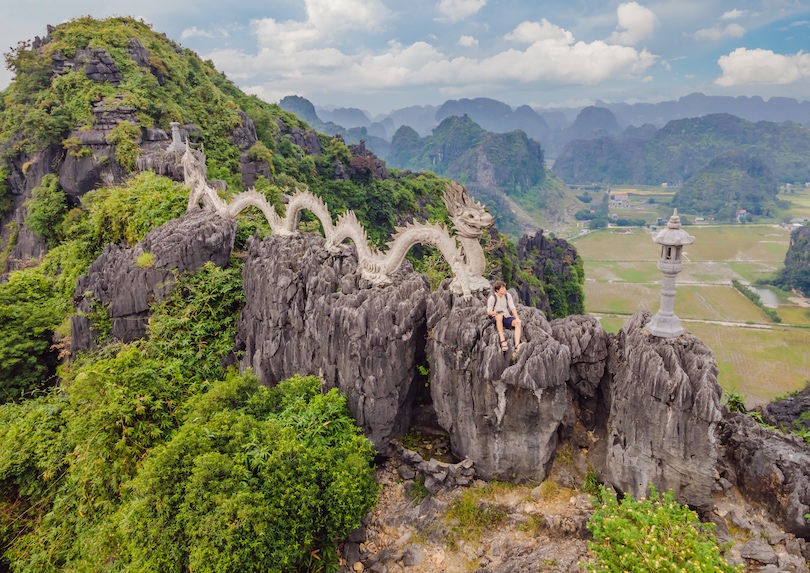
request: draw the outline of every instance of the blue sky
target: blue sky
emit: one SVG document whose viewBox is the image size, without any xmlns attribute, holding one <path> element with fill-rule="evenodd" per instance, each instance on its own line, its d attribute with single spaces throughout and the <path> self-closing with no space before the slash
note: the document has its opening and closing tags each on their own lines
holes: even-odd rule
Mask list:
<svg viewBox="0 0 810 573">
<path fill-rule="evenodd" d="M 45 35 L 46 26 L 87 14 L 94 16 L 129 15 L 148 21 L 154 28 L 211 60 L 240 87 L 271 102 L 292 94 L 305 96 L 318 106 L 358 107 L 377 114 L 412 105 L 438 105 L 448 99 L 491 97 L 515 106 L 526 104 L 541 107 L 588 105 L 597 101 L 653 102 L 674 99 L 696 91 L 716 95 L 788 96 L 801 100 L 810 100 L 810 0 L 771 0 L 545 1 L 533 0 L 330 0 L 200 1 L 142 0 L 137 3 L 114 0 L 32 0 L 4 3 L 0 10 L 0 46 L 4 51 L 21 40 Z M 0 71 L 0 89 L 8 84 L 12 75 Z"/>
</svg>

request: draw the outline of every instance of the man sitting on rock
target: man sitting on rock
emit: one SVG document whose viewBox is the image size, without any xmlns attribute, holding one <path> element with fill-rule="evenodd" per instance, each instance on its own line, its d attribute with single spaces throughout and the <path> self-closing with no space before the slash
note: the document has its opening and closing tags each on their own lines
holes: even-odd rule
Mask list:
<svg viewBox="0 0 810 573">
<path fill-rule="evenodd" d="M 516 353 L 520 350 L 525 343 L 521 343 L 522 323 L 517 314 L 517 310 L 510 294 L 507 292 L 505 283 L 502 281 L 497 281 L 493 283 L 493 294 L 488 297 L 487 302 L 487 313 L 497 328 L 501 349 L 504 353 L 508 350 L 508 346 L 504 333 L 504 327 L 514 329 L 515 333 L 515 348 Z"/>
</svg>

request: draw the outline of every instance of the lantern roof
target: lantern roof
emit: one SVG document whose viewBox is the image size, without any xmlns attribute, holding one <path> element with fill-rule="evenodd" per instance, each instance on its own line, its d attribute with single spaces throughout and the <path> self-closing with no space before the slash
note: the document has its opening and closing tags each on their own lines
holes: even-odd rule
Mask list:
<svg viewBox="0 0 810 573">
<path fill-rule="evenodd" d="M 666 228 L 659 230 L 653 237 L 653 241 L 662 245 L 675 246 L 680 246 L 694 243 L 695 238 L 682 229 L 680 219 L 676 208 L 669 220 Z"/>
</svg>

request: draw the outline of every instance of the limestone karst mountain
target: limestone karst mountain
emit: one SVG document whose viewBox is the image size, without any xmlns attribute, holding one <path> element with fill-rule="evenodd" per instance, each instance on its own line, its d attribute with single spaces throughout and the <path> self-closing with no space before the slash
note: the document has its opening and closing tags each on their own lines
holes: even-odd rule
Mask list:
<svg viewBox="0 0 810 573">
<path fill-rule="evenodd" d="M 652 482 L 729 529 L 740 518 L 717 503 L 732 494 L 750 497 L 781 527 L 751 542 L 750 555 L 792 567 L 806 552 L 808 498 L 806 446 L 725 411 L 710 350 L 692 335 L 664 341 L 645 333 L 646 313 L 633 316 L 618 335 L 607 335 L 595 319 L 582 313 L 582 266 L 571 244 L 539 234 L 513 243 L 494 230 L 479 239 L 488 275 L 508 278 L 526 325 L 527 346 L 501 353 L 480 292 L 463 296 L 450 290 L 442 257 L 423 245 L 398 269 L 391 284 L 375 285 L 364 277 L 355 244 L 327 245 L 320 232 L 326 219 L 305 214 L 285 233 L 272 233 L 265 213 L 286 210 L 285 194 L 305 185 L 337 215 L 353 209 L 373 245 L 383 250 L 395 227 L 416 219 L 449 225 L 453 222 L 441 198 L 448 182 L 432 174 L 392 171 L 369 150 L 317 132 L 287 112 L 246 96 L 208 64 L 133 19 L 81 19 L 52 28 L 48 37 L 16 50 L 12 59 L 19 72 L 0 109 L 3 180 L 10 209 L 4 222 L 4 246 L 10 269 L 0 287 L 0 364 L 4 404 L 0 405 L 0 568 L 14 570 L 247 571 L 339 568 L 338 540 L 367 540 L 363 528 L 379 489 L 372 479 L 372 459 L 404 454 L 396 442 L 416 420 L 442 433 L 454 461 L 426 460 L 411 452 L 408 485 L 429 492 L 470 485 L 474 478 L 540 481 L 562 466 L 564 449 L 590 464 L 592 478 L 637 496 Z M 222 215 L 175 180 L 207 177 L 210 195 L 223 202 L 248 184 L 264 196 L 267 210 Z M 207 170 L 189 173 L 169 137 L 172 120 L 181 125 L 182 142 L 208 154 Z M 554 526 L 555 535 L 586 535 L 584 507 L 573 527 Z M 588 468 L 570 464 L 567 484 L 582 488 Z"/>
<path fill-rule="evenodd" d="M 779 182 L 803 182 L 810 177 L 808 149 L 810 145 L 810 129 L 794 122 L 777 123 L 766 121 L 753 123 L 727 113 L 720 113 L 705 116 L 671 121 L 651 135 L 632 131 L 621 137 L 603 137 L 597 140 L 575 140 L 568 144 L 555 161 L 554 172 L 569 183 L 603 181 L 617 184 L 668 185 L 682 185 L 706 166 L 716 157 L 728 151 L 741 151 L 764 163 Z"/>
</svg>

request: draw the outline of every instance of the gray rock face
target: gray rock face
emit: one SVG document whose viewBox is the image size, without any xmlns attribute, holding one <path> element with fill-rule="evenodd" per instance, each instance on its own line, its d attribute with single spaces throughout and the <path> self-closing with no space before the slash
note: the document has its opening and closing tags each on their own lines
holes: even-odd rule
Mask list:
<svg viewBox="0 0 810 573">
<path fill-rule="evenodd" d="M 717 368 L 710 350 L 696 337 L 686 335 L 672 339 L 663 339 L 651 336 L 642 329 L 651 316 L 646 310 L 630 318 L 610 346 L 609 368 L 612 374 L 606 456 L 607 480 L 617 488 L 638 498 L 646 495 L 647 484 L 653 483 L 659 491 L 673 489 L 679 501 L 698 508 L 711 508 L 711 492 L 713 487 L 718 446 L 714 430 L 722 415 L 719 408 L 721 389 L 717 381 Z"/>
<path fill-rule="evenodd" d="M 41 184 L 43 177 L 52 171 L 51 165 L 61 157 L 63 150 L 52 146 L 39 152 L 21 154 L 9 161 L 9 175 L 8 180 L 13 206 L 2 218 L 2 246 L 4 250 L 11 239 L 16 242 L 9 255 L 7 268 L 0 271 L 11 271 L 28 266 L 28 260 L 41 258 L 47 251 L 47 244 L 23 225 L 28 212 L 25 204 L 32 196 L 33 189 Z M 17 233 L 12 233 L 8 223 L 15 222 Z"/>
<path fill-rule="evenodd" d="M 126 342 L 145 336 L 150 303 L 165 299 L 171 291 L 176 271 L 197 272 L 208 260 L 221 267 L 229 264 L 237 223 L 219 217 L 213 213 L 197 211 L 171 221 L 152 231 L 134 248 L 126 249 L 114 244 L 108 245 L 90 267 L 87 274 L 79 278 L 74 296 L 74 305 L 79 312 L 71 318 L 71 335 L 73 352 L 95 347 L 93 322 L 87 315 L 107 309 L 112 322 L 112 338 Z M 153 254 L 153 265 L 141 268 L 135 258 L 145 253 Z"/>
<path fill-rule="evenodd" d="M 119 124 L 126 121 L 135 126 L 139 124 L 134 108 L 122 105 L 115 97 L 93 104 L 93 123 L 90 129 L 74 129 L 69 136 L 80 141 L 83 149 L 65 155 L 58 171 L 60 185 L 67 194 L 76 200 L 85 193 L 102 185 L 109 185 L 122 182 L 127 175 L 125 170 L 120 167 L 115 159 L 115 146 L 109 143 L 108 137 Z"/>
<path fill-rule="evenodd" d="M 561 344 L 570 350 L 571 360 L 567 382 L 579 407 L 579 418 L 586 429 L 593 430 L 597 427 L 599 415 L 604 418 L 604 407 L 599 398 L 598 389 L 607 371 L 607 361 L 609 345 L 609 336 L 601 327 L 598 320 L 590 315 L 577 315 L 551 321 L 552 336 Z"/>
<path fill-rule="evenodd" d="M 54 76 L 62 75 L 71 71 L 83 70 L 88 78 L 96 82 L 108 82 L 116 86 L 123 80 L 123 75 L 114 60 L 105 49 L 101 48 L 78 49 L 73 58 L 67 59 L 59 50 L 52 55 Z"/>
<path fill-rule="evenodd" d="M 723 447 L 724 462 L 730 467 L 725 469 L 728 476 L 736 477 L 736 484 L 747 497 L 766 506 L 770 515 L 788 532 L 800 537 L 810 538 L 810 525 L 803 515 L 810 513 L 810 448 L 797 437 L 782 434 L 762 427 L 748 415 L 732 414 L 718 428 L 719 440 Z"/>
<path fill-rule="evenodd" d="M 444 287 L 431 295 L 428 304 L 428 330 L 431 334 L 427 347 L 431 376 L 431 395 L 439 423 L 450 434 L 452 451 L 457 457 L 474 459 L 478 474 L 485 479 L 527 479 L 540 481 L 545 478 L 557 443 L 557 430 L 570 406 L 570 395 L 566 384 L 570 366 L 570 350 L 552 338 L 552 330 L 540 310 L 519 306 L 527 345 L 514 361 L 510 355 L 513 348 L 513 331 L 506 330 L 511 352 L 505 354 L 501 352 L 496 328 L 486 314 L 484 298 L 459 298 Z"/>
<path fill-rule="evenodd" d="M 244 272 L 246 303 L 239 321 L 237 347 L 245 349 L 242 367 L 251 367 L 262 383 L 271 385 L 297 374 L 320 374 L 327 388 L 336 387 L 345 394 L 353 416 L 378 450 L 386 451 L 390 438 L 403 433 L 410 421 L 410 396 L 419 355 L 423 352 L 425 332 L 425 306 L 429 287 L 423 277 L 405 269 L 400 271 L 393 287 L 373 288 L 360 279 L 353 247 L 345 246 L 337 253 L 326 252 L 322 238 L 307 233 L 291 237 L 270 237 L 262 241 L 249 240 Z"/>
<path fill-rule="evenodd" d="M 317 132 L 312 129 L 304 129 L 295 128 L 291 130 L 286 127 L 280 119 L 276 120 L 282 135 L 289 135 L 292 142 L 302 148 L 308 154 L 318 156 L 322 155 L 322 146 Z"/>
</svg>

